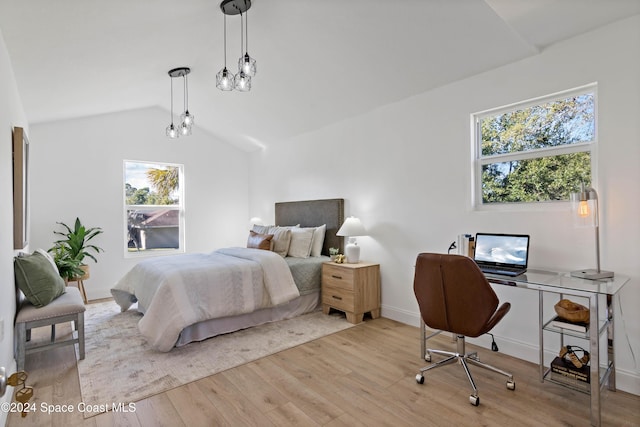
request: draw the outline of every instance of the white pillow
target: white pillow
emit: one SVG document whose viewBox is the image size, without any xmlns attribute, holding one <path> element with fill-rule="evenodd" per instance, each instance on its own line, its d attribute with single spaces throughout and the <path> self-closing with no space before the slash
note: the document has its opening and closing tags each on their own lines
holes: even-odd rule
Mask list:
<svg viewBox="0 0 640 427">
<path fill-rule="evenodd" d="M 54 270 L 58 275 L 59 273 L 59 271 L 57 266 L 53 258 L 48 252 L 43 249 L 39 248 L 40 249 L 37 249 L 33 252 L 37 252 L 44 256 L 51 264 L 53 266 Z"/>
<path fill-rule="evenodd" d="M 273 234 L 273 244 L 272 251 L 282 256 L 282 257 L 286 257 L 288 253 L 291 239 L 291 233 L 290 228 L 286 227 L 270 226 L 267 234 Z"/>
<path fill-rule="evenodd" d="M 291 240 L 288 253 L 288 256 L 292 257 L 301 258 L 308 258 L 310 254 L 311 250 L 311 244 L 313 239 L 314 229 L 304 228 L 300 228 L 293 227 L 291 230 Z"/>
<path fill-rule="evenodd" d="M 312 257 L 316 257 L 321 256 L 323 246 L 326 232 L 326 224 L 318 227 L 309 227 L 308 229 L 314 230 L 310 255 Z"/>
<path fill-rule="evenodd" d="M 251 230 L 259 234 L 268 234 L 269 228 L 274 227 L 273 225 L 269 225 L 265 226 L 266 225 L 260 225 L 254 224 Z"/>
</svg>

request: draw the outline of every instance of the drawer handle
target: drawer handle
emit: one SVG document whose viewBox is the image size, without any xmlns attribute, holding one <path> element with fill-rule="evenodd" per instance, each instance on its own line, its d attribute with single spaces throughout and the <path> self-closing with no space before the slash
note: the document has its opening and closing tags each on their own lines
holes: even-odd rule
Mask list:
<svg viewBox="0 0 640 427">
<path fill-rule="evenodd" d="M 332 279 L 333 278 L 341 280 L 342 278 L 342 276 L 332 275 Z"/>
<path fill-rule="evenodd" d="M 332 298 L 339 300 L 342 300 L 342 297 L 336 296 L 337 295 L 332 295 Z"/>
</svg>

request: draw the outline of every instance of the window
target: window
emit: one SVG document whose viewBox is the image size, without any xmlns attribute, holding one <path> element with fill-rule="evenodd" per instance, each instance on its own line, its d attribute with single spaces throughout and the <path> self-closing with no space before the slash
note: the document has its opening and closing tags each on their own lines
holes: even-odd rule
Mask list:
<svg viewBox="0 0 640 427">
<path fill-rule="evenodd" d="M 582 181 L 587 185 L 591 184 L 592 154 L 596 140 L 596 89 L 594 84 L 586 87 L 539 99 L 473 115 L 475 142 L 475 206 L 482 206 L 513 203 L 529 203 L 568 200 L 570 193 L 578 190 Z"/>
<path fill-rule="evenodd" d="M 180 252 L 184 252 L 184 220 L 183 181 L 183 165 L 134 161 L 124 161 L 124 194 L 125 252 L 126 256 L 153 255 Z"/>
</svg>

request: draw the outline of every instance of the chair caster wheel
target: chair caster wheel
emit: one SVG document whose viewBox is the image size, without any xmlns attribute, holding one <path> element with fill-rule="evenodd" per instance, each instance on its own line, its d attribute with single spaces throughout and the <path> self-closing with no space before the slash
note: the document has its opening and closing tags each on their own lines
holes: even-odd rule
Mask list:
<svg viewBox="0 0 640 427">
<path fill-rule="evenodd" d="M 431 362 L 431 357 L 430 353 L 427 353 L 426 355 L 425 353 L 424 360 L 427 362 Z"/>
<path fill-rule="evenodd" d="M 511 390 L 515 390 L 515 382 L 512 380 L 508 380 L 506 384 L 507 389 Z"/>
<path fill-rule="evenodd" d="M 424 382 L 424 376 L 421 374 L 417 374 L 415 378 L 417 383 L 419 384 L 423 384 Z"/>
<path fill-rule="evenodd" d="M 474 406 L 478 406 L 480 402 L 480 400 L 478 396 L 471 395 L 469 399 L 470 403 Z"/>
</svg>

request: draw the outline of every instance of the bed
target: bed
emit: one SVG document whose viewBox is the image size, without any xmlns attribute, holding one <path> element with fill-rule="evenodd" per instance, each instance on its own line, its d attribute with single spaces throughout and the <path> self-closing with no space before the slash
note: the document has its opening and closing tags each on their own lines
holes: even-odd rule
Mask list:
<svg viewBox="0 0 640 427">
<path fill-rule="evenodd" d="M 322 263 L 328 261 L 329 247 L 339 248 L 343 252 L 344 240 L 336 234 L 344 219 L 344 199 L 326 199 L 275 203 L 275 225 L 309 236 L 308 230 L 324 229 L 324 237 L 321 247 L 316 245 L 315 256 L 303 257 L 284 256 L 275 252 L 277 248 L 272 245 L 272 250 L 237 248 L 222 248 L 207 254 L 185 254 L 147 259 L 139 263 L 117 282 L 111 292 L 123 312 L 137 302 L 137 311 L 144 313 L 138 325 L 139 330 L 153 348 L 165 352 L 192 342 L 266 323 L 294 317 L 319 309 L 320 305 L 320 286 Z M 254 230 L 263 231 L 260 227 L 254 226 Z"/>
</svg>

